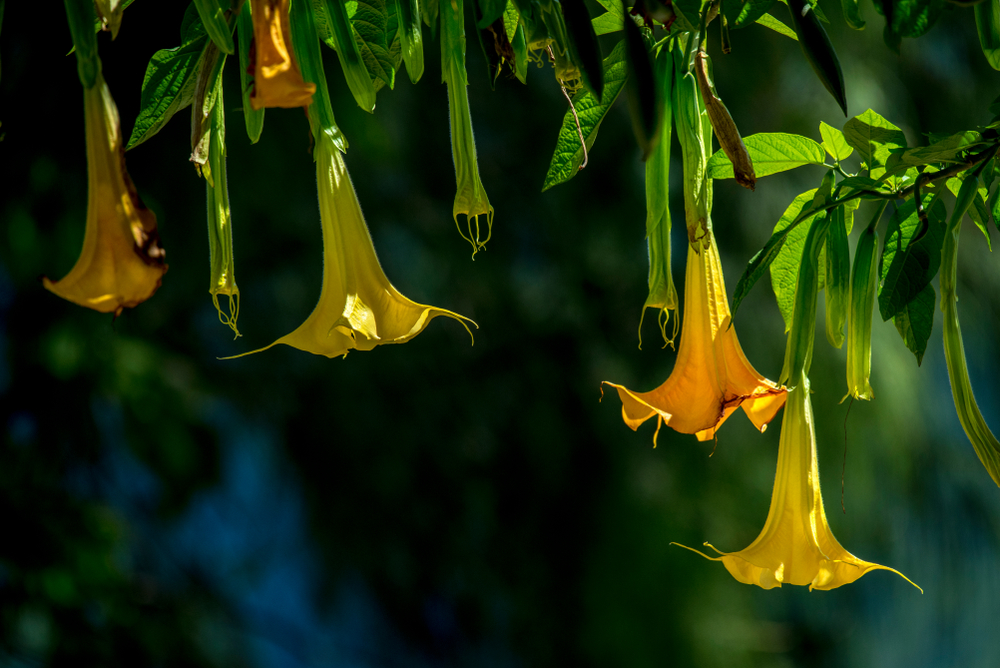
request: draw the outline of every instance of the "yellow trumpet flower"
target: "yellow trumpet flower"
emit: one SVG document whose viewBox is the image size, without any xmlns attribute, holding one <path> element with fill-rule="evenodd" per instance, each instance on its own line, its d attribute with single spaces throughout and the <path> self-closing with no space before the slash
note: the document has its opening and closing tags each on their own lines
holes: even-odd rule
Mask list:
<svg viewBox="0 0 1000 668">
<path fill-rule="evenodd" d="M 389 282 L 380 265 L 355 192 L 340 152 L 326 133 L 316 133 L 317 175 L 324 250 L 323 288 L 317 306 L 305 322 L 292 332 L 264 348 L 234 357 L 251 354 L 282 344 L 327 357 L 344 356 L 352 349 L 369 350 L 380 344 L 405 342 L 420 333 L 433 317 L 444 316 L 454 318 L 468 328 L 464 321 L 474 324 L 470 319 L 447 310 L 416 303 L 404 296 Z"/>
<path fill-rule="evenodd" d="M 310 105 L 316 88 L 315 84 L 304 81 L 291 50 L 291 41 L 289 23 L 289 0 L 251 0 L 251 15 L 253 22 L 255 60 L 253 90 L 250 100 L 252 108 L 257 110 L 269 107 L 293 108 Z"/>
<path fill-rule="evenodd" d="M 88 203 L 86 227 L 82 250 L 76 264 L 64 278 L 58 281 L 43 278 L 44 287 L 64 299 L 101 312 L 119 315 L 124 308 L 132 308 L 151 297 L 159 287 L 167 267 L 164 250 L 160 247 L 155 215 L 143 205 L 125 168 L 124 152 L 117 109 L 103 77 L 98 73 L 95 85 L 84 90 L 86 138 L 88 171 Z"/>
<path fill-rule="evenodd" d="M 622 403 L 623 421 L 634 430 L 655 415 L 658 422 L 653 444 L 663 423 L 681 433 L 696 434 L 700 441 L 711 439 L 725 420 L 740 406 L 757 428 L 763 431 L 784 403 L 786 390 L 760 375 L 745 357 L 733 327 L 720 260 L 714 237 L 709 233 L 705 241 L 694 242 L 701 250 L 689 243 L 685 283 L 684 315 L 677 360 L 669 378 L 655 390 L 639 393 L 610 382 L 604 383 L 617 389 Z"/>
<path fill-rule="evenodd" d="M 722 561 L 727 569 L 738 581 L 770 589 L 784 584 L 808 585 L 810 589 L 829 590 L 853 582 L 872 570 L 888 570 L 915 584 L 895 569 L 861 560 L 843 548 L 833 535 L 826 517 L 820 488 L 813 417 L 808 379 L 803 376 L 801 382 L 788 393 L 780 439 L 777 470 L 769 512 L 762 532 L 750 546 L 738 552 L 725 553 L 706 543 L 722 557 L 710 557 L 697 550 L 683 546 L 713 561 Z"/>
</svg>

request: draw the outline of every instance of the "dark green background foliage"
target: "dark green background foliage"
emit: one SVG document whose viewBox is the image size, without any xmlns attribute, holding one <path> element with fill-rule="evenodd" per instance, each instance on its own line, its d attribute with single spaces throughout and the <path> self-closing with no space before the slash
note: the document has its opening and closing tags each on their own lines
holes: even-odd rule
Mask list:
<svg viewBox="0 0 1000 668">
<path fill-rule="evenodd" d="M 260 144 L 245 140 L 235 64 L 226 69 L 229 170 L 243 338 L 233 343 L 209 300 L 204 188 L 189 162 L 187 111 L 127 156 L 130 174 L 157 217 L 170 268 L 156 297 L 116 320 L 62 302 L 42 288 L 38 276 L 61 277 L 72 265 L 81 243 L 87 194 L 81 97 L 68 29 L 59 11 L 32 3 L 7 3 L 2 37 L 0 255 L 0 665 L 269 666 L 551 665 L 618 666 L 992 666 L 1000 659 L 995 636 L 1000 524 L 997 495 L 955 419 L 937 329 L 919 369 L 890 324 L 875 321 L 874 403 L 845 405 L 844 354 L 818 339 L 812 375 L 827 510 L 839 541 L 859 557 L 898 568 L 926 589 L 924 595 L 885 571 L 825 594 L 792 587 L 767 592 L 737 583 L 723 569 L 669 543 L 739 550 L 763 527 L 773 480 L 780 416 L 762 436 L 739 414 L 722 429 L 717 447 L 664 431 L 655 450 L 650 426 L 635 434 L 622 425 L 617 398 L 599 399 L 601 379 L 652 389 L 668 375 L 676 354 L 659 348 L 655 323 L 646 322 L 643 350 L 635 346 L 646 277 L 642 166 L 621 101 L 606 119 L 586 169 L 566 184 L 540 193 L 566 104 L 548 69 L 529 68 L 527 87 L 504 75 L 490 92 L 479 50 L 469 47 L 470 96 L 482 177 L 497 212 L 493 238 L 473 262 L 451 219 L 454 180 L 437 44 L 425 31 L 427 72 L 416 87 L 405 76 L 380 91 L 374 117 L 356 107 L 331 51 L 324 50 L 336 117 L 352 145 L 346 160 L 387 275 L 406 296 L 472 316 L 479 324 L 474 347 L 458 324 L 441 319 L 409 344 L 328 360 L 284 347 L 234 361 L 216 359 L 269 343 L 299 325 L 317 300 L 322 266 L 315 184 L 306 117 L 300 110 L 268 110 Z M 911 146 L 923 144 L 922 132 L 954 133 L 986 122 L 998 79 L 978 48 L 972 11 L 943 4 L 940 22 L 919 41 L 903 40 L 898 57 L 882 41 L 880 17 L 865 3 L 866 32 L 846 29 L 837 3 L 827 3 L 830 35 L 841 56 L 852 116 L 872 107 L 905 130 Z M 819 120 L 841 128 L 843 115 L 790 40 L 753 25 L 732 33 L 733 55 L 713 52 L 717 87 L 744 134 L 791 131 L 819 139 Z M 717 181 L 714 219 L 730 289 L 793 197 L 820 182 L 821 166 L 760 180 L 754 193 Z M 999 427 L 996 341 L 1000 279 L 983 237 L 970 226 L 963 242 L 959 293 L 973 383 L 988 422 Z M 127 9 L 118 39 L 99 38 L 104 70 L 128 137 L 139 107 L 139 87 L 150 55 L 178 44 L 183 6 L 144 0 Z M 738 329 L 749 358 L 772 379 L 780 372 L 785 328 L 771 292 L 762 282 L 741 305 Z M 679 189 L 671 194 L 675 221 L 683 220 Z M 839 499 L 845 447 L 844 516 Z"/>
</svg>

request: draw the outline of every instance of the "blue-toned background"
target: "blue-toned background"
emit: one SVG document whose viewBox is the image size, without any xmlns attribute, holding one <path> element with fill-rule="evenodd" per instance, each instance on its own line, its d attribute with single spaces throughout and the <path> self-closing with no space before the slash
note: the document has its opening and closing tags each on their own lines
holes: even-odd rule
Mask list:
<svg viewBox="0 0 1000 668">
<path fill-rule="evenodd" d="M 318 299 L 322 263 L 315 179 L 305 115 L 299 110 L 268 110 L 261 143 L 251 146 L 244 133 L 235 61 L 227 71 L 228 160 L 243 338 L 233 342 L 209 300 L 204 187 L 189 163 L 187 111 L 127 156 L 130 174 L 158 220 L 170 268 L 156 297 L 115 321 L 60 300 L 42 288 L 38 276 L 64 276 L 80 251 L 87 197 L 81 93 L 62 10 L 8 1 L 0 41 L 0 161 L 0 430 L 0 665 L 341 667 L 394 666 L 998 666 L 996 622 L 1000 597 L 1000 492 L 978 462 L 955 417 L 937 326 L 919 369 L 890 323 L 875 322 L 872 403 L 845 404 L 845 354 L 818 336 L 812 379 L 827 512 L 839 541 L 861 558 L 897 568 L 925 589 L 923 595 L 898 576 L 879 570 L 837 591 L 763 590 L 736 583 L 722 567 L 668 543 L 741 550 L 763 527 L 773 482 L 781 414 L 763 436 L 739 413 L 722 428 L 717 446 L 663 431 L 654 450 L 651 425 L 631 433 L 612 394 L 600 402 L 602 379 L 650 390 L 667 377 L 675 359 L 648 318 L 641 351 L 636 337 L 646 286 L 643 171 L 623 103 L 606 119 L 586 170 L 567 184 L 539 194 L 566 104 L 548 69 L 530 68 L 527 87 L 503 76 L 491 92 L 475 40 L 469 44 L 470 97 L 483 182 L 497 211 L 493 238 L 473 262 L 450 217 L 454 189 L 446 89 L 440 82 L 437 42 L 428 41 L 425 79 L 380 92 L 375 115 L 362 113 L 349 96 L 333 52 L 325 51 L 337 118 L 352 145 L 347 162 L 386 274 L 406 296 L 468 315 L 478 323 L 474 347 L 459 324 L 439 318 L 412 342 L 331 360 L 283 347 L 235 361 L 216 358 L 264 346 L 299 325 Z M 853 115 L 871 107 L 902 128 L 913 146 L 928 132 L 958 132 L 985 122 L 1000 80 L 979 51 L 971 10 L 952 7 L 928 35 L 891 54 L 881 41 L 882 19 L 866 3 L 867 31 L 848 31 L 835 3 L 827 3 Z M 717 87 L 744 133 L 783 131 L 819 138 L 819 120 L 840 128 L 845 120 L 792 41 L 757 26 L 732 33 L 733 54 L 714 54 Z M 987 421 L 999 430 L 996 332 L 1000 323 L 1000 274 L 980 232 L 969 223 L 961 240 L 960 307 L 973 384 Z M 793 196 L 819 184 L 821 167 L 761 179 L 754 194 L 728 182 L 717 182 L 714 220 L 730 290 Z M 142 75 L 153 51 L 177 45 L 184 5 L 141 0 L 127 10 L 118 40 L 100 35 L 104 71 L 128 134 L 137 113 Z M 736 325 L 747 355 L 765 375 L 778 376 L 784 348 L 783 322 L 765 280 L 742 305 Z M 671 193 L 675 221 L 683 220 L 680 190 Z M 684 253 L 675 253 L 675 276 L 682 281 Z"/>
</svg>

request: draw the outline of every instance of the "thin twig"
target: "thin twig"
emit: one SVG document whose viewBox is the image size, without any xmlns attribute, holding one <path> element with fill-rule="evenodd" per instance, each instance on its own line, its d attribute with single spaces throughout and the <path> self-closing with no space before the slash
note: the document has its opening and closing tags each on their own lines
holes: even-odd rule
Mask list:
<svg viewBox="0 0 1000 668">
<path fill-rule="evenodd" d="M 559 81 L 561 91 L 566 99 L 572 112 L 574 118 L 581 147 L 583 151 L 583 162 L 579 165 L 578 170 L 583 170 L 587 165 L 589 161 L 588 153 L 582 130 L 581 124 L 576 110 L 571 98 L 565 86 Z M 550 46 L 546 46 L 552 62 L 555 60 L 554 55 Z"/>
</svg>

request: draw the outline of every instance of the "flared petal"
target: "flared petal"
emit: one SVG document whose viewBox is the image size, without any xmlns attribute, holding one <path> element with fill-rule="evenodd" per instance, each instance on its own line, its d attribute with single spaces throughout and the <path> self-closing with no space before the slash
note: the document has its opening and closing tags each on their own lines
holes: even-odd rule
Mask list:
<svg viewBox="0 0 1000 668">
<path fill-rule="evenodd" d="M 254 36 L 255 59 L 253 92 L 250 98 L 251 106 L 256 110 L 269 107 L 293 108 L 310 105 L 316 89 L 315 85 L 304 80 L 292 54 L 289 24 L 289 0 L 251 0 Z"/>
<path fill-rule="evenodd" d="M 155 293 L 167 268 L 164 250 L 160 247 L 155 215 L 142 204 L 125 168 L 124 153 L 117 109 L 102 75 L 98 75 L 96 84 L 84 90 L 86 137 L 88 170 L 88 206 L 84 242 L 79 258 L 69 273 L 57 282 L 43 277 L 43 286 L 64 299 L 100 312 L 120 314 L 123 309 L 137 306 Z"/>
<path fill-rule="evenodd" d="M 658 426 L 664 424 L 681 433 L 697 434 L 700 441 L 710 439 L 733 411 L 742 406 L 756 427 L 762 431 L 784 403 L 786 390 L 761 376 L 748 361 L 742 351 L 734 328 L 730 327 L 731 318 L 719 255 L 713 236 L 699 251 L 689 244 L 686 272 L 684 314 L 678 355 L 672 374 L 660 387 L 648 392 L 635 392 L 615 383 L 604 382 L 617 390 L 623 406 L 623 420 L 633 430 L 655 415 L 658 419 Z"/>
<path fill-rule="evenodd" d="M 781 432 L 776 475 L 769 512 L 762 532 L 747 548 L 735 553 L 719 552 L 720 557 L 705 557 L 722 563 L 738 581 L 770 589 L 784 584 L 807 585 L 812 589 L 828 590 L 853 582 L 872 570 L 889 570 L 912 582 L 894 569 L 859 559 L 841 546 L 832 533 L 824 510 L 819 479 L 812 411 L 808 380 L 789 391 Z"/>
<path fill-rule="evenodd" d="M 389 282 L 380 265 L 355 192 L 340 152 L 326 134 L 318 133 L 316 151 L 320 209 L 324 248 L 323 288 L 317 306 L 305 322 L 292 332 L 257 352 L 281 343 L 326 357 L 345 356 L 351 350 L 370 350 L 380 344 L 405 342 L 420 333 L 433 318 L 446 315 L 463 323 L 474 323 L 470 319 L 447 310 L 414 302 L 403 295 Z"/>
</svg>

